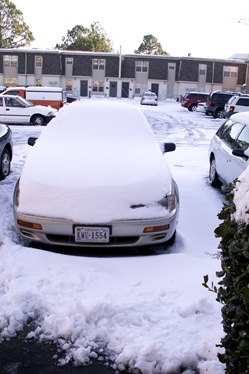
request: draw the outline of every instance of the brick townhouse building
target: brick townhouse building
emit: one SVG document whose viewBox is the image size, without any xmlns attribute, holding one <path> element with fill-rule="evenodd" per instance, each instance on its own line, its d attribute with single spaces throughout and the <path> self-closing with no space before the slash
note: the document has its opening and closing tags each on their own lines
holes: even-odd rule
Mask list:
<svg viewBox="0 0 249 374">
<path fill-rule="evenodd" d="M 141 95 L 143 91 L 151 90 L 155 92 L 161 100 L 168 98 L 176 98 L 190 91 L 209 92 L 216 90 L 232 90 L 238 92 L 249 92 L 248 71 L 249 61 L 236 59 L 220 59 L 185 57 L 180 57 L 149 55 L 93 52 L 32 49 L 22 48 L 18 49 L 0 49 L 0 85 L 7 86 L 27 86 L 32 85 L 64 87 L 68 94 L 78 97 L 85 97 L 93 95 L 100 95 L 105 97 L 130 98 Z"/>
</svg>

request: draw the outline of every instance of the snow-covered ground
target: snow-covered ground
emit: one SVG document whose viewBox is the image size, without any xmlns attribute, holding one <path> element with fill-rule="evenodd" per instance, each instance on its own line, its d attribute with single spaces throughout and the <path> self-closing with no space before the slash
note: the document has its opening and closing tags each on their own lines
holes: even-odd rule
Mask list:
<svg viewBox="0 0 249 374">
<path fill-rule="evenodd" d="M 181 203 L 180 219 L 175 244 L 170 248 L 161 245 L 147 250 L 121 251 L 86 251 L 80 254 L 45 250 L 24 246 L 15 232 L 12 209 L 12 199 L 15 183 L 19 176 L 30 148 L 26 143 L 29 136 L 39 136 L 44 127 L 11 126 L 14 140 L 14 156 L 11 175 L 0 183 L 0 342 L 14 336 L 27 323 L 32 323 L 33 327 L 27 338 L 56 342 L 64 353 L 57 365 L 63 365 L 70 361 L 78 365 L 90 363 L 91 358 L 110 359 L 112 367 L 118 370 L 126 369 L 132 372 L 172 374 L 182 370 L 187 374 L 224 374 L 225 368 L 217 359 L 218 346 L 223 333 L 221 321 L 221 306 L 215 299 L 216 295 L 202 286 L 203 276 L 208 274 L 210 280 L 217 284 L 215 272 L 220 270 L 220 264 L 218 247 L 219 239 L 215 238 L 214 230 L 220 223 L 217 217 L 224 200 L 224 194 L 210 187 L 208 180 L 208 147 L 212 137 L 223 121 L 206 116 L 202 113 L 191 113 L 174 101 L 159 102 L 159 107 L 141 107 L 156 136 L 160 139 L 175 142 L 178 148 L 167 156 L 172 173 L 179 186 Z M 139 106 L 139 100 L 133 99 L 134 104 Z"/>
</svg>

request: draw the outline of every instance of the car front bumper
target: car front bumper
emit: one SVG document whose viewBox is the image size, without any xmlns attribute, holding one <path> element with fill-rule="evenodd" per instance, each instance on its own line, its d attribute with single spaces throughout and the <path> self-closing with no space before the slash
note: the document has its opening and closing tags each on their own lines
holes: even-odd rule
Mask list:
<svg viewBox="0 0 249 374">
<path fill-rule="evenodd" d="M 90 242 L 81 242 L 79 243 L 75 241 L 74 229 L 75 223 L 69 220 L 40 217 L 22 214 L 15 211 L 14 213 L 16 226 L 18 232 L 21 236 L 29 241 L 38 242 L 51 245 L 81 247 L 104 247 L 108 248 L 113 247 L 123 247 L 148 245 L 165 242 L 171 239 L 175 232 L 178 219 L 178 206 L 164 218 L 133 220 L 127 220 L 113 221 L 106 224 L 98 224 L 98 226 L 107 227 L 111 227 L 111 231 L 109 241 L 108 243 Z M 33 223 L 41 225 L 42 229 L 35 229 L 30 227 Z M 144 233 L 145 228 L 154 228 L 152 232 Z M 83 224 L 77 224 L 80 226 Z"/>
</svg>

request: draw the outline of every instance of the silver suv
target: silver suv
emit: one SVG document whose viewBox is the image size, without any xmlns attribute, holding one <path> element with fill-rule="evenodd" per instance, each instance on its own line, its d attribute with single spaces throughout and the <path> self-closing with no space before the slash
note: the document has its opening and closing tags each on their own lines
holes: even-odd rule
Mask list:
<svg viewBox="0 0 249 374">
<path fill-rule="evenodd" d="M 233 114 L 240 112 L 242 112 L 249 111 L 249 95 L 241 95 L 237 96 L 238 95 L 231 97 L 227 103 L 225 105 L 225 109 L 224 107 L 225 113 L 225 117 L 228 118 Z"/>
</svg>

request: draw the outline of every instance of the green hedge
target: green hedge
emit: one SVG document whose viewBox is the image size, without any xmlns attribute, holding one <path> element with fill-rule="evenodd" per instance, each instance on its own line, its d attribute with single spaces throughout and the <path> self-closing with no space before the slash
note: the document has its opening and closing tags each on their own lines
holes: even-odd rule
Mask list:
<svg viewBox="0 0 249 374">
<path fill-rule="evenodd" d="M 212 287 L 212 291 L 216 292 L 218 301 L 224 304 L 222 308 L 222 322 L 225 335 L 221 340 L 221 344 L 219 346 L 224 348 L 225 352 L 217 355 L 221 363 L 226 363 L 226 374 L 244 374 L 249 373 L 249 225 L 242 223 L 237 223 L 233 218 L 233 213 L 237 210 L 233 200 L 234 194 L 234 184 L 229 186 L 228 192 L 226 196 L 226 202 L 218 216 L 223 222 L 216 228 L 215 233 L 216 237 L 222 238 L 219 245 L 221 252 L 221 263 L 222 271 L 216 273 L 220 279 L 218 287 Z M 207 275 L 204 279 L 204 286 L 210 288 L 207 284 L 208 279 Z"/>
</svg>

